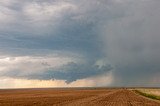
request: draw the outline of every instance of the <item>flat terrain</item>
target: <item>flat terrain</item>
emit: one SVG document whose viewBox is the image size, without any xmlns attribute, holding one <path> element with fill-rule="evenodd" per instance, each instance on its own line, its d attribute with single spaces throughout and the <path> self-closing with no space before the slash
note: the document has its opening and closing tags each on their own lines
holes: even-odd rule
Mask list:
<svg viewBox="0 0 160 106">
<path fill-rule="evenodd" d="M 85 89 L 30 89 L 4 90 L 0 90 L 0 106 L 160 106 L 160 102 L 150 99 L 147 98 L 137 94 L 130 90 L 124 89 L 104 89 L 100 88 L 94 89 L 87 89 L 83 88 Z"/>
</svg>

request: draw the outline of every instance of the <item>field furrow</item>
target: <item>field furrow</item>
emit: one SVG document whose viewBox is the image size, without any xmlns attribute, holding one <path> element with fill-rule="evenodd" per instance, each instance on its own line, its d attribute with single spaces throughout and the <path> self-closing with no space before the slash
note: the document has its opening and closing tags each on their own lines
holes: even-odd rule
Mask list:
<svg viewBox="0 0 160 106">
<path fill-rule="evenodd" d="M 23 89 L 19 90 L 0 90 L 0 106 L 160 106 L 160 102 L 155 100 L 149 99 L 138 94 L 130 90 L 124 89 Z"/>
</svg>

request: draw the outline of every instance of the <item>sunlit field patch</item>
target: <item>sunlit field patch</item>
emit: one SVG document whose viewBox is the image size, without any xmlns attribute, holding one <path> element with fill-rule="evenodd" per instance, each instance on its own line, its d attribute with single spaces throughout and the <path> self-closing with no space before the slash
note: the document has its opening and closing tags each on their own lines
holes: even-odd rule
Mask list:
<svg viewBox="0 0 160 106">
<path fill-rule="evenodd" d="M 135 92 L 146 97 L 152 98 L 153 99 L 160 100 L 160 89 L 138 89 L 134 90 Z"/>
</svg>

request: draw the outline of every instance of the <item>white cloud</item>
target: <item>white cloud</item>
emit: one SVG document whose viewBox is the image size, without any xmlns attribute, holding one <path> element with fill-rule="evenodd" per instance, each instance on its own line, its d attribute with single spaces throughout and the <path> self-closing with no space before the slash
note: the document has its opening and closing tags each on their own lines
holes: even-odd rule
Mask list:
<svg viewBox="0 0 160 106">
<path fill-rule="evenodd" d="M 59 18 L 61 18 L 62 15 L 66 14 L 66 12 L 70 12 L 76 9 L 76 6 L 70 3 L 66 2 L 61 2 L 61 1 L 59 2 L 37 2 L 27 3 L 29 4 L 25 6 L 23 10 L 24 14 L 29 18 L 34 21 L 34 20 L 37 21 L 53 20 Z"/>
<path fill-rule="evenodd" d="M 17 0 L 0 0 L 0 5 L 6 6 L 10 6 L 18 2 Z"/>
<path fill-rule="evenodd" d="M 13 22 L 15 18 L 15 11 L 11 10 L 4 6 L 1 6 L 0 4 L 0 24 L 7 24 Z"/>
<path fill-rule="evenodd" d="M 1 57 L 0 60 L 0 70 L 1 74 L 6 72 L 9 73 L 16 70 L 18 70 L 22 73 L 21 74 L 27 75 L 26 74 L 36 73 L 40 73 L 47 70 L 48 69 L 57 68 L 63 65 L 69 63 L 67 62 L 72 62 L 76 60 L 70 57 L 60 56 L 62 57 L 52 56 L 46 56 L 42 57 L 34 56 L 20 56 L 22 57 L 18 56 L 20 57 Z"/>
</svg>

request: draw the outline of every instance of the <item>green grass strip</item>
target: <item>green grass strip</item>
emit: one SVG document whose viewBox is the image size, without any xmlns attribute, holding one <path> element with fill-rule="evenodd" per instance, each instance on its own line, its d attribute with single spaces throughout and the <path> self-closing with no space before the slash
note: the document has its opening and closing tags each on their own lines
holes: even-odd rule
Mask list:
<svg viewBox="0 0 160 106">
<path fill-rule="evenodd" d="M 152 99 L 159 100 L 160 100 L 160 96 L 152 95 L 154 94 L 149 94 L 142 92 L 138 90 L 134 90 L 135 92 L 141 95 Z"/>
</svg>

